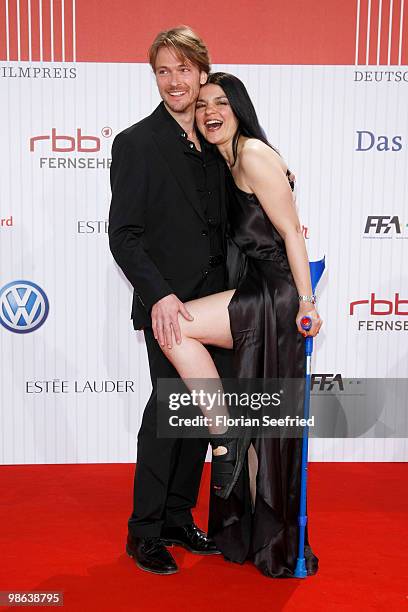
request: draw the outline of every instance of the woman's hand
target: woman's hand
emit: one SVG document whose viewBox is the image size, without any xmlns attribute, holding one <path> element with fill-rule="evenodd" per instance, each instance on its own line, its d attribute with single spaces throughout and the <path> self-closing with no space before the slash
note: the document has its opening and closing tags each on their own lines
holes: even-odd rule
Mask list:
<svg viewBox="0 0 408 612">
<path fill-rule="evenodd" d="M 296 318 L 296 322 L 298 330 L 304 337 L 309 336 L 316 336 L 321 328 L 323 322 L 318 313 L 314 305 L 310 303 L 306 302 L 302 302 L 299 307 L 299 310 Z M 302 318 L 308 316 L 312 321 L 312 325 L 311 329 L 307 331 L 302 328 L 300 323 Z"/>
</svg>

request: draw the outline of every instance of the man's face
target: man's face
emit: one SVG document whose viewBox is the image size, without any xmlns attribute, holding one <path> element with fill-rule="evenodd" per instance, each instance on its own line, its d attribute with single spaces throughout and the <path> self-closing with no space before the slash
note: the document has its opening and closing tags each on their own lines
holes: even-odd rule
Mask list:
<svg viewBox="0 0 408 612">
<path fill-rule="evenodd" d="M 195 108 L 195 104 L 199 94 L 200 86 L 206 82 L 207 78 L 207 74 L 201 71 L 186 58 L 183 62 L 171 51 L 165 47 L 161 47 L 157 54 L 155 66 L 155 72 L 156 80 L 160 95 L 167 107 L 175 113 L 182 113 L 191 107 Z"/>
</svg>

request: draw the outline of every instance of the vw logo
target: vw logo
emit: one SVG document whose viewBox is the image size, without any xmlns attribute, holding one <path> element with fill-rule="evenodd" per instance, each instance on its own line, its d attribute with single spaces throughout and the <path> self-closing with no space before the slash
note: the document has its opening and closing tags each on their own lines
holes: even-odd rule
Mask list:
<svg viewBox="0 0 408 612">
<path fill-rule="evenodd" d="M 0 322 L 4 327 L 13 332 L 20 333 L 28 333 L 36 330 L 44 323 L 48 315 L 49 309 L 49 302 L 47 296 L 39 286 L 32 282 L 23 280 L 10 282 L 0 290 Z"/>
</svg>

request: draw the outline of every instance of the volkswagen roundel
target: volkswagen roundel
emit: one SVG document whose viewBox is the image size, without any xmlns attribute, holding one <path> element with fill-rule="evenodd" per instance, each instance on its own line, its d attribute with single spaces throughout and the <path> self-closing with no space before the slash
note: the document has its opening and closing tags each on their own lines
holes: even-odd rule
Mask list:
<svg viewBox="0 0 408 612">
<path fill-rule="evenodd" d="M 20 280 L 10 282 L 0 289 L 0 323 L 7 329 L 13 332 L 20 333 L 28 333 L 36 330 L 44 323 L 48 315 L 49 309 L 49 302 L 45 293 L 39 286 L 32 282 L 24 280 Z"/>
</svg>

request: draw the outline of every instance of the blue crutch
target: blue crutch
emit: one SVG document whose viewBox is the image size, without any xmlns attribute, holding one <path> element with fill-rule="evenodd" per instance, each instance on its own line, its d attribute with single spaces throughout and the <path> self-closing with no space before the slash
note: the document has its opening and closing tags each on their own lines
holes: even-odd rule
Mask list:
<svg viewBox="0 0 408 612">
<path fill-rule="evenodd" d="M 301 474 L 300 504 L 298 520 L 299 528 L 299 537 L 298 556 L 294 576 L 298 578 L 305 578 L 307 574 L 304 552 L 305 538 L 305 532 L 307 521 L 306 507 L 307 485 L 308 453 L 308 426 L 306 425 L 303 430 L 302 445 Z M 305 388 L 303 417 L 308 420 L 310 409 L 311 375 L 311 361 L 313 350 L 313 337 L 307 336 L 305 339 L 305 351 L 306 365 Z M 310 262 L 310 269 L 312 289 L 314 294 L 317 285 L 322 275 L 325 268 L 325 258 L 315 262 Z M 311 328 L 312 322 L 310 317 L 304 316 L 301 321 L 302 328 L 307 331 Z"/>
</svg>

